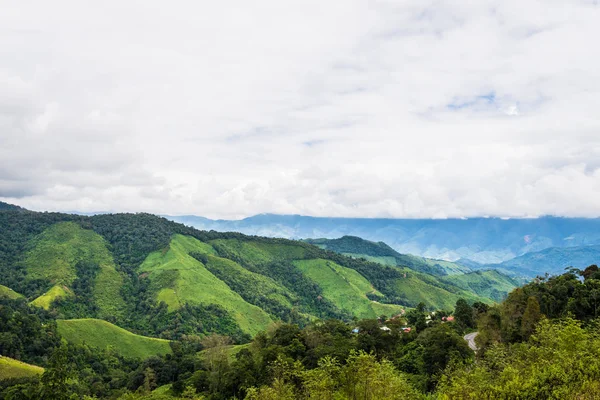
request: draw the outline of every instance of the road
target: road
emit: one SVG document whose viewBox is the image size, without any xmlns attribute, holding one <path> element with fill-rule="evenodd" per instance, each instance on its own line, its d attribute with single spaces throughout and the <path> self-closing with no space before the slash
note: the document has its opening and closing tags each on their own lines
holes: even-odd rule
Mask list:
<svg viewBox="0 0 600 400">
<path fill-rule="evenodd" d="M 467 341 L 470 348 L 474 351 L 478 350 L 474 339 L 478 334 L 478 332 L 472 332 L 474 333 L 470 333 L 464 336 L 464 340 L 466 340 Z"/>
</svg>

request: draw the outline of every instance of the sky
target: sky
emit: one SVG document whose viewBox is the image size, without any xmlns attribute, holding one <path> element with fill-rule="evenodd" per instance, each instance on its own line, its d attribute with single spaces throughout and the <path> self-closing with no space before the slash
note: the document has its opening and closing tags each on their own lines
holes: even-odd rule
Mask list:
<svg viewBox="0 0 600 400">
<path fill-rule="evenodd" d="M 0 199 L 35 210 L 146 212 L 175 215 L 192 214 L 215 218 L 240 218 L 260 213 L 296 214 L 321 216 L 431 218 L 484 216 L 523 217 L 546 215 L 600 217 L 600 33 L 600 4 L 599 0 L 411 1 L 309 0 L 199 1 L 0 1 Z"/>
</svg>

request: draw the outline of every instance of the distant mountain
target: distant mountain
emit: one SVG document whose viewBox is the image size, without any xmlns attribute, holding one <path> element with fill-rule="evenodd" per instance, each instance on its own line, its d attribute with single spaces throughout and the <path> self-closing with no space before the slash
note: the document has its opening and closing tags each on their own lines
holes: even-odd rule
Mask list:
<svg viewBox="0 0 600 400">
<path fill-rule="evenodd" d="M 355 236 L 343 236 L 342 238 L 336 239 L 306 239 L 305 241 L 319 247 L 352 257 L 362 257 L 370 261 L 378 262 L 385 265 L 398 266 L 405 266 L 417 271 L 439 276 L 471 272 L 471 269 L 462 265 L 442 260 L 430 259 L 422 257 L 399 253 L 385 243 L 369 241 Z"/>
<path fill-rule="evenodd" d="M 563 248 L 553 247 L 537 252 L 532 252 L 498 264 L 492 264 L 481 267 L 488 268 L 496 268 L 510 274 L 520 276 L 533 277 L 547 273 L 554 275 L 559 275 L 565 272 L 565 268 L 572 267 L 583 269 L 593 264 L 600 264 L 600 245 L 592 245 L 588 246 L 567 247 Z"/>
<path fill-rule="evenodd" d="M 333 239 L 348 235 L 358 237 L 377 242 L 385 242 L 395 250 L 403 254 L 412 254 L 424 257 L 452 261 L 463 259 L 474 261 L 481 264 L 499 263 L 527 253 L 539 251 L 553 247 L 569 247 L 600 244 L 600 219 L 545 217 L 530 219 L 474 218 L 464 219 L 371 219 L 349 218 L 324 218 L 289 215 L 262 214 L 240 220 L 214 220 L 193 216 L 166 217 L 172 220 L 201 229 L 221 231 L 234 231 L 252 235 L 298 239 L 315 238 Z"/>
</svg>

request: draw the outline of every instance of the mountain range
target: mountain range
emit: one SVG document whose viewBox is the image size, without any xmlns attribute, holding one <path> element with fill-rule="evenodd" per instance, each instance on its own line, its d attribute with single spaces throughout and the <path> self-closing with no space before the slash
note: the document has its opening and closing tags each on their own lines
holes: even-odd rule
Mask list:
<svg viewBox="0 0 600 400">
<path fill-rule="evenodd" d="M 546 272 L 561 273 L 564 262 L 578 268 L 584 268 L 597 258 L 592 247 L 600 244 L 600 219 L 551 217 L 513 219 L 491 218 L 444 219 L 395 219 L 327 218 L 286 215 L 263 214 L 239 220 L 214 220 L 193 216 L 167 216 L 172 220 L 204 230 L 235 231 L 251 235 L 300 239 L 320 238 L 334 239 L 349 235 L 377 242 L 384 242 L 399 253 L 454 262 L 470 269 L 499 268 L 517 275 L 532 277 Z M 551 257 L 546 257 L 548 268 L 536 261 L 538 265 L 524 266 L 518 263 L 531 261 L 537 257 L 516 258 L 532 253 L 542 252 L 552 248 L 556 249 L 542 254 L 564 254 L 556 267 Z"/>
<path fill-rule="evenodd" d="M 150 214 L 109 214 L 86 216 L 70 214 L 33 212 L 3 204 L 0 216 L 0 295 L 27 299 L 30 304 L 51 311 L 61 320 L 83 320 L 75 326 L 89 326 L 94 319 L 109 321 L 134 333 L 172 340 L 186 334 L 223 333 L 240 340 L 253 336 L 277 321 L 295 322 L 302 325 L 319 318 L 335 318 L 346 320 L 398 314 L 422 302 L 429 309 L 452 309 L 460 297 L 472 302 L 492 303 L 499 300 L 520 283 L 496 271 L 473 272 L 454 264 L 398 254 L 387 245 L 353 238 L 314 245 L 304 241 L 202 231 Z"/>
</svg>

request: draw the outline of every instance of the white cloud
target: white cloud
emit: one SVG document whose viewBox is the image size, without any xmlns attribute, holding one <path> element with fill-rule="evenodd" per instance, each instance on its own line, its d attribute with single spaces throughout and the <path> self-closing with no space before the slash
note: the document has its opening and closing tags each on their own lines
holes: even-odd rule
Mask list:
<svg viewBox="0 0 600 400">
<path fill-rule="evenodd" d="M 266 212 L 340 216 L 440 217 L 485 215 L 525 216 L 546 214 L 600 216 L 600 163 L 600 55 L 593 51 L 600 33 L 600 6 L 592 1 L 486 1 L 454 3 L 443 1 L 267 1 L 251 2 L 129 2 L 25 1 L 4 5 L 0 18 L 0 198 L 35 209 L 141 211 L 231 218 Z"/>
</svg>

